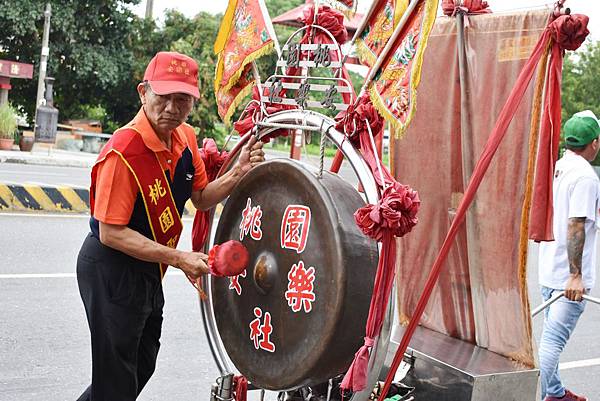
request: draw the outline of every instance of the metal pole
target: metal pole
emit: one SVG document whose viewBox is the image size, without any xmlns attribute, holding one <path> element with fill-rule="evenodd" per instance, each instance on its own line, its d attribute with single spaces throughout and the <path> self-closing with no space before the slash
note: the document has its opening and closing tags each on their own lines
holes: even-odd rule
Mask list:
<svg viewBox="0 0 600 401">
<path fill-rule="evenodd" d="M 47 73 L 47 63 L 49 52 L 49 46 L 48 48 L 49 38 L 50 23 L 51 13 L 51 4 L 47 2 L 44 14 L 44 28 L 43 33 L 41 55 L 40 60 L 38 82 L 38 86 L 36 100 L 36 109 L 41 103 L 44 98 L 46 71 Z"/>
<path fill-rule="evenodd" d="M 0 88 L 0 106 L 8 102 L 8 89 Z"/>
<path fill-rule="evenodd" d="M 152 19 L 153 17 L 153 8 L 154 0 L 146 0 L 146 5 L 145 18 L 148 19 Z"/>
<path fill-rule="evenodd" d="M 458 73 L 460 86 L 460 108 L 461 112 L 460 121 L 461 126 L 460 133 L 463 184 L 463 188 L 467 187 L 471 177 L 475 163 L 474 156 L 474 144 L 471 114 L 471 94 L 467 56 L 467 47 L 465 33 L 465 14 L 459 10 L 456 14 Z M 474 307 L 474 320 L 477 344 L 485 348 L 489 346 L 489 338 L 487 330 L 481 330 L 482 327 L 487 327 L 487 318 L 483 306 L 485 295 L 482 285 L 483 281 L 482 272 L 477 266 L 470 266 L 469 270 L 471 289 L 471 297 Z M 473 250 L 469 244 L 473 244 L 475 239 L 472 230 L 467 230 L 467 253 L 469 260 L 473 260 L 472 256 Z M 470 212 L 467 212 L 466 221 L 470 219 Z M 456 6 L 462 6 L 463 2 L 459 1 Z"/>
<path fill-rule="evenodd" d="M 552 297 L 537 307 L 531 312 L 531 316 L 534 317 L 565 295 L 564 291 L 560 291 L 553 294 Z M 593 303 L 600 305 L 600 298 L 596 298 L 583 293 L 582 299 L 587 301 Z"/>
</svg>

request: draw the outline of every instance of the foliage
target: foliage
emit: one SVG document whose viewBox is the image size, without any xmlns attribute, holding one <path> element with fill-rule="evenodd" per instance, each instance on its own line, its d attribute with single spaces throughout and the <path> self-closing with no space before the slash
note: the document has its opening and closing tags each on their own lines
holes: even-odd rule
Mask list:
<svg viewBox="0 0 600 401">
<path fill-rule="evenodd" d="M 592 111 L 600 118 L 600 98 L 598 95 L 600 92 L 600 42 L 595 42 L 587 41 L 582 49 L 570 56 L 565 58 L 563 71 L 562 92 L 562 119 L 563 125 L 571 116 L 577 112 L 588 109 Z M 591 163 L 595 165 L 600 165 L 600 155 Z"/>
<path fill-rule="evenodd" d="M 139 0 L 51 1 L 52 10 L 48 66 L 48 76 L 55 76 L 55 104 L 60 110 L 62 118 L 69 118 L 76 112 L 80 104 L 102 104 L 115 120 L 123 120 L 128 110 L 113 100 L 123 98 L 122 93 L 130 90 L 127 85 L 132 74 L 133 55 L 128 44 L 136 18 L 128 7 Z M 40 54 L 44 20 L 43 14 L 47 0 L 0 0 L 0 47 L 0 57 L 36 64 Z M 12 100 L 23 107 L 29 117 L 34 115 L 38 73 L 36 68 L 33 79 L 16 81 L 10 96 Z"/>
<path fill-rule="evenodd" d="M 102 105 L 89 105 L 80 105 L 79 110 L 74 118 L 78 119 L 82 119 L 99 121 L 101 124 L 104 132 L 113 132 L 120 127 L 119 125 L 110 119 L 105 109 Z"/>
<path fill-rule="evenodd" d="M 0 105 L 0 138 L 8 139 L 13 138 L 15 133 L 17 129 L 17 115 L 15 110 L 9 103 L 5 102 L 4 104 Z"/>
<path fill-rule="evenodd" d="M 570 57 L 565 58 L 563 73 L 562 93 L 563 109 L 563 121 L 565 121 L 575 113 L 587 109 L 591 110 L 598 116 L 600 116 L 600 98 L 597 93 L 600 93 L 600 42 L 595 42 L 587 41 L 585 47 Z"/>
</svg>

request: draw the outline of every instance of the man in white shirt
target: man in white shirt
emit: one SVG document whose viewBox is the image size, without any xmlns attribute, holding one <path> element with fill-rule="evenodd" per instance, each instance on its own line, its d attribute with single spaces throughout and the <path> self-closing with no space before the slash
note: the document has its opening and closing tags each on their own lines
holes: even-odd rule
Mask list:
<svg viewBox="0 0 600 401">
<path fill-rule="evenodd" d="M 594 286 L 595 280 L 596 250 L 596 229 L 600 192 L 600 181 L 590 163 L 598 155 L 600 128 L 599 122 L 591 111 L 585 111 L 576 114 L 566 122 L 564 129 L 565 154 L 556 164 L 553 185 L 553 200 L 554 210 L 553 225 L 554 241 L 541 243 L 539 259 L 539 280 L 542 287 L 542 297 L 547 301 L 555 291 L 565 291 L 565 296 L 546 309 L 544 325 L 539 351 L 542 392 L 542 399 L 546 401 L 587 401 L 586 397 L 578 396 L 563 386 L 558 371 L 559 358 L 586 305 L 581 296 Z"/>
</svg>

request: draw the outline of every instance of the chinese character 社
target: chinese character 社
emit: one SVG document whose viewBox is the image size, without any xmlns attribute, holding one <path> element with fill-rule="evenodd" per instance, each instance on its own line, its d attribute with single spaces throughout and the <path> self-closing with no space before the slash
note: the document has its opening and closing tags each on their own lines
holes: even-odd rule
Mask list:
<svg viewBox="0 0 600 401">
<path fill-rule="evenodd" d="M 261 318 L 263 314 L 261 308 L 257 307 L 254 310 L 255 319 L 249 324 L 250 330 L 250 338 L 253 342 L 254 346 L 257 350 L 262 349 L 269 352 L 275 352 L 275 344 L 270 341 L 270 336 L 273 330 L 273 327 L 271 323 L 271 316 L 269 312 L 265 313 L 264 322 L 261 326 Z M 262 336 L 262 339 L 258 338 Z"/>
</svg>

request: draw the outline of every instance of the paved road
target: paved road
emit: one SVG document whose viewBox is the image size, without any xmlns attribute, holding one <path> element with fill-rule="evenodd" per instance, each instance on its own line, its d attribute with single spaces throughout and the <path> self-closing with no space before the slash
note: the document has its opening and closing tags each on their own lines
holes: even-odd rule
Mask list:
<svg viewBox="0 0 600 401">
<path fill-rule="evenodd" d="M 19 216 L 0 214 L 0 246 L 3 262 L 0 267 L 0 304 L 2 308 L 0 315 L 0 401 L 57 401 L 74 400 L 89 382 L 91 372 L 88 329 L 74 274 L 76 255 L 82 239 L 88 230 L 86 216 L 56 217 L 35 215 Z M 183 276 L 173 275 L 165 277 L 164 286 L 166 303 L 164 313 L 163 344 L 156 373 L 139 400 L 143 401 L 186 400 L 207 400 L 211 382 L 216 378 L 216 369 L 204 338 L 195 291 Z M 189 249 L 191 221 L 187 221 L 181 247 Z M 10 274 L 46 274 L 40 277 L 35 276 L 11 278 Z"/>
<path fill-rule="evenodd" d="M 47 166 L 10 163 L 0 163 L 0 182 L 4 183 L 27 184 L 32 184 L 56 186 L 62 185 L 74 187 L 88 188 L 90 181 L 90 168 Z M 352 183 L 357 183 L 355 175 L 348 163 L 344 161 L 340 174 L 343 178 Z M 279 157 L 287 157 L 287 153 L 275 151 L 266 148 L 267 159 Z M 303 155 L 302 160 L 314 166 L 318 166 L 318 157 Z M 326 168 L 332 163 L 329 158 L 325 163 Z"/>
<path fill-rule="evenodd" d="M 27 184 L 38 184 L 54 186 L 66 186 L 73 187 L 88 188 L 90 183 L 90 169 L 77 167 L 65 167 L 7 163 L 0 163 L 0 182 L 4 183 Z"/>
</svg>

